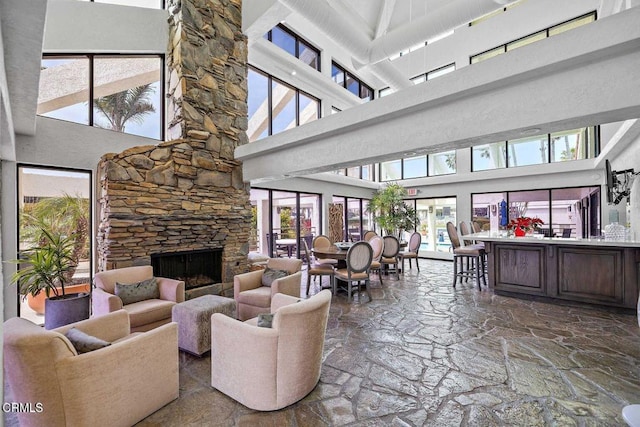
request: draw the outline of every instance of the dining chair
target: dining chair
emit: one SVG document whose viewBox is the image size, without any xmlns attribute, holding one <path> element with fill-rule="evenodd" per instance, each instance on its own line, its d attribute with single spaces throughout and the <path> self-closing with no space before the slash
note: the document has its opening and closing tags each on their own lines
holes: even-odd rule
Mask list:
<svg viewBox="0 0 640 427">
<path fill-rule="evenodd" d="M 422 235 L 418 232 L 414 232 L 410 237 L 408 244 L 407 250 L 398 254 L 401 260 L 401 268 L 403 272 L 405 269 L 404 260 L 407 259 L 409 260 L 409 268 L 412 268 L 412 264 L 411 260 L 415 258 L 416 262 L 417 270 L 420 271 L 418 260 L 418 253 L 421 243 Z"/>
<path fill-rule="evenodd" d="M 400 249 L 400 244 L 398 240 L 395 236 L 388 235 L 383 237 L 384 245 L 381 261 L 382 266 L 387 269 L 392 265 L 395 267 L 395 271 L 397 279 L 399 280 L 399 263 L 398 256 Z"/>
<path fill-rule="evenodd" d="M 365 241 L 369 241 L 375 236 L 377 236 L 377 234 L 375 231 L 369 230 L 367 231 L 365 231 L 363 235 L 363 240 Z"/>
<path fill-rule="evenodd" d="M 371 272 L 376 271 L 378 275 L 379 279 L 381 285 L 383 285 L 381 259 L 384 247 L 384 241 L 382 237 L 376 234 L 367 242 L 372 246 L 373 254 L 370 269 Z"/>
<path fill-rule="evenodd" d="M 373 250 L 371 246 L 368 242 L 361 241 L 355 243 L 348 251 L 346 257 L 346 268 L 337 269 L 335 273 L 335 278 L 347 282 L 348 302 L 351 302 L 353 289 L 351 284 L 357 281 L 358 299 L 360 303 L 360 296 L 361 282 L 365 281 L 365 289 L 370 301 L 372 301 L 369 285 L 370 280 L 369 275 L 370 268 L 373 257 Z"/>
<path fill-rule="evenodd" d="M 312 249 L 325 249 L 331 247 L 332 243 L 326 235 L 318 235 L 313 239 L 312 244 Z M 316 263 L 321 264 L 330 264 L 335 265 L 339 262 L 335 259 L 323 259 L 316 257 Z"/>
<path fill-rule="evenodd" d="M 278 246 L 276 242 L 279 238 L 279 233 L 267 233 L 266 236 L 267 245 L 272 251 L 273 255 L 269 254 L 269 256 L 273 256 L 274 258 L 281 257 L 285 257 L 289 254 L 286 250 Z"/>
<path fill-rule="evenodd" d="M 459 229 L 460 233 L 463 237 L 466 235 L 470 234 L 469 228 L 466 222 L 462 221 L 459 224 Z M 466 246 L 471 245 L 475 243 L 473 240 L 464 239 L 464 245 Z"/>
<path fill-rule="evenodd" d="M 320 286 L 322 289 L 322 276 L 329 276 L 333 295 L 337 294 L 336 293 L 335 270 L 332 264 L 324 263 L 317 263 L 311 256 L 309 248 L 306 241 L 303 239 L 303 245 L 306 258 L 307 268 L 307 283 L 305 295 L 309 296 L 309 292 L 312 276 L 320 276 Z"/>
<path fill-rule="evenodd" d="M 462 246 L 455 225 L 451 222 L 447 222 L 446 227 L 449 238 L 453 249 L 454 259 L 453 265 L 454 269 L 453 282 L 454 289 L 459 278 L 461 284 L 462 280 L 475 279 L 480 290 L 481 288 L 481 279 L 487 286 L 485 275 L 485 268 L 484 263 L 485 251 L 483 247 L 475 245 Z M 467 268 L 463 267 L 466 260 Z M 457 266 L 460 265 L 459 271 Z"/>
</svg>

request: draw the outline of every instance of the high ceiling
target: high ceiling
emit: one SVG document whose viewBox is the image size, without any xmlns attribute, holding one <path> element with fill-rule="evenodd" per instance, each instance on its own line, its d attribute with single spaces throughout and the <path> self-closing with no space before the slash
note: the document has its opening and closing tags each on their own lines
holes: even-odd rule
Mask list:
<svg viewBox="0 0 640 427">
<path fill-rule="evenodd" d="M 427 13 L 437 9 L 448 3 L 452 0 L 344 0 L 328 0 L 333 7 L 337 9 L 341 3 L 353 13 L 361 18 L 371 34 L 379 36 L 387 32 L 396 30 L 410 22 L 416 20 L 423 18 Z"/>
</svg>

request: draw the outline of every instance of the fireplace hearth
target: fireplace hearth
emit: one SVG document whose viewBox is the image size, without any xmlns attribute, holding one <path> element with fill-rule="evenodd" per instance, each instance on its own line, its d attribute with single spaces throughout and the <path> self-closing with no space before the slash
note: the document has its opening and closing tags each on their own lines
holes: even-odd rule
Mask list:
<svg viewBox="0 0 640 427">
<path fill-rule="evenodd" d="M 159 277 L 165 277 L 185 281 L 185 290 L 191 290 L 217 283 L 221 283 L 222 273 L 222 249 L 206 249 L 200 250 L 164 253 L 151 254 L 151 263 L 155 275 Z"/>
</svg>

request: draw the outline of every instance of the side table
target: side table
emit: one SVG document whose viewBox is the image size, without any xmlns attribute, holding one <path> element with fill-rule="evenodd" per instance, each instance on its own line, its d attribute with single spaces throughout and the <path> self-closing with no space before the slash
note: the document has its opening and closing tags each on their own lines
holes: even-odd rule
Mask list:
<svg viewBox="0 0 640 427">
<path fill-rule="evenodd" d="M 172 310 L 172 321 L 178 322 L 178 343 L 181 350 L 200 356 L 211 349 L 211 323 L 210 318 L 213 313 L 221 313 L 234 318 L 236 317 L 236 303 L 234 299 L 212 295 L 205 295 L 173 305 Z"/>
</svg>

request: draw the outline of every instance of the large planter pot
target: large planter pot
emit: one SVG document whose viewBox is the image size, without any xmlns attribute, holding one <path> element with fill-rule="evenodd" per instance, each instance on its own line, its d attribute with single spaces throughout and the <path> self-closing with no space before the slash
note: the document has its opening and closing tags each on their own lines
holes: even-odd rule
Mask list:
<svg viewBox="0 0 640 427">
<path fill-rule="evenodd" d="M 52 329 L 82 320 L 88 319 L 90 312 L 90 293 L 83 292 L 48 298 L 45 301 L 45 329 Z"/>
<path fill-rule="evenodd" d="M 27 300 L 28 306 L 38 314 L 42 315 L 45 314 L 45 301 L 47 298 L 45 292 L 41 292 L 35 297 L 30 294 L 27 295 Z M 65 286 L 65 292 L 68 294 L 73 293 L 90 292 L 90 286 L 89 282 L 84 284 L 81 284 Z M 61 293 L 62 289 L 58 287 L 58 292 Z"/>
</svg>

